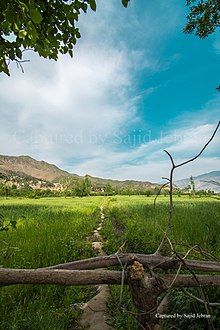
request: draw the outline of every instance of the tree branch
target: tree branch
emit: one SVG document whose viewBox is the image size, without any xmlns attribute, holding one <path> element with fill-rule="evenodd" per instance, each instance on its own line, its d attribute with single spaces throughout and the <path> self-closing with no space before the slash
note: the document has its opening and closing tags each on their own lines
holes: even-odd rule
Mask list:
<svg viewBox="0 0 220 330">
<path fill-rule="evenodd" d="M 166 150 L 163 151 L 169 156 L 172 166 L 170 171 L 170 175 L 168 180 L 169 184 L 169 214 L 168 218 L 167 227 L 162 239 L 155 253 L 155 254 L 159 255 L 162 248 L 168 236 L 168 234 L 172 227 L 173 223 L 173 188 L 174 186 L 173 181 L 174 173 L 175 169 L 187 164 L 197 159 L 204 151 L 214 138 L 218 130 L 220 125 L 220 121 L 219 121 L 211 137 L 210 138 L 197 155 L 190 159 L 186 161 L 176 165 L 174 161 L 173 156 Z"/>
<path fill-rule="evenodd" d="M 218 130 L 220 125 L 220 121 L 219 121 L 212 135 L 208 141 L 201 150 L 196 156 L 188 160 L 177 165 L 175 165 L 175 168 L 177 168 L 181 166 L 185 165 L 197 159 L 204 151 L 211 142 L 215 136 Z"/>
<path fill-rule="evenodd" d="M 153 266 L 155 269 L 158 268 L 166 270 L 169 269 L 175 269 L 179 267 L 180 262 L 179 258 L 175 258 L 167 257 L 159 255 L 151 254 L 147 255 L 143 254 L 127 253 L 122 254 L 106 256 L 95 257 L 88 259 L 74 261 L 68 263 L 60 264 L 44 268 L 41 268 L 41 270 L 46 269 L 58 269 L 81 270 L 85 270 L 103 268 L 112 266 L 116 266 L 120 265 L 118 258 L 120 258 L 121 263 L 124 264 L 131 265 L 135 261 L 139 262 L 145 266 Z M 195 270 L 198 270 L 206 272 L 220 272 L 220 262 L 208 261 L 189 260 L 185 260 L 185 264 Z"/>
<path fill-rule="evenodd" d="M 204 304 L 206 303 L 206 302 L 194 295 L 189 292 L 183 288 L 182 287 L 182 291 L 193 300 L 195 300 Z M 219 306 L 220 306 L 220 303 L 210 303 L 211 302 L 207 303 L 210 304 L 208 305 L 212 307 Z"/>
</svg>

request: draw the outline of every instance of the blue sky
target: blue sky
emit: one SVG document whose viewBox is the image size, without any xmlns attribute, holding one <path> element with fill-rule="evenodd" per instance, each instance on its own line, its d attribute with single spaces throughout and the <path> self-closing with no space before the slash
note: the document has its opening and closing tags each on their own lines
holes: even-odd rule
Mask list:
<svg viewBox="0 0 220 330">
<path fill-rule="evenodd" d="M 54 163 L 66 170 L 83 175 L 87 174 L 118 179 L 131 179 L 160 181 L 162 176 L 167 176 L 170 165 L 163 149 L 168 149 L 178 162 L 196 154 L 211 134 L 220 116 L 220 93 L 215 89 L 220 83 L 220 36 L 219 31 L 208 38 L 202 40 L 192 35 L 183 34 L 182 30 L 186 21 L 187 9 L 184 5 L 185 1 L 141 0 L 132 0 L 128 8 L 123 8 L 119 0 L 99 0 L 96 13 L 90 12 L 81 16 L 80 26 L 82 37 L 75 50 L 74 60 L 64 56 L 57 62 L 42 59 L 29 52 L 26 56 L 32 61 L 25 65 L 25 74 L 21 73 L 15 65 L 11 65 L 11 77 L 1 76 L 0 81 L 0 153 L 12 155 L 27 154 L 37 159 Z M 220 138 L 219 132 L 214 141 L 198 161 L 178 170 L 175 178 L 182 178 L 220 169 L 219 147 Z"/>
</svg>

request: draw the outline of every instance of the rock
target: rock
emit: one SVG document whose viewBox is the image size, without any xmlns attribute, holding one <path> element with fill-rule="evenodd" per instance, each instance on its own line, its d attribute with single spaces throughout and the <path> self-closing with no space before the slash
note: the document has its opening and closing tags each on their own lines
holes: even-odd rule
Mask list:
<svg viewBox="0 0 220 330">
<path fill-rule="evenodd" d="M 96 250 L 101 251 L 103 246 L 103 243 L 101 242 L 92 242 L 92 246 L 94 250 Z"/>
<path fill-rule="evenodd" d="M 109 290 L 108 285 L 101 285 L 99 288 L 99 293 L 87 303 L 87 305 L 83 311 L 83 313 L 80 321 L 80 325 L 83 329 L 85 328 L 91 330 L 114 330 L 114 328 L 106 323 L 108 321 L 108 317 L 106 303 L 108 299 L 109 295 Z"/>
</svg>

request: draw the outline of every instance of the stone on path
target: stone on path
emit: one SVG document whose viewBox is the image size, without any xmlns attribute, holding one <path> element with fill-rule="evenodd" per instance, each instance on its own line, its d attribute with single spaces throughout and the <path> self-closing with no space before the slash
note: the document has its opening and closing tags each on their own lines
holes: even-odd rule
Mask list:
<svg viewBox="0 0 220 330">
<path fill-rule="evenodd" d="M 80 325 L 80 329 L 97 330 L 114 330 L 114 328 L 107 324 L 108 318 L 108 313 L 106 304 L 110 294 L 109 286 L 104 284 L 105 285 L 100 285 L 98 289 L 98 293 L 88 302 L 82 305 L 81 310 L 83 310 L 79 323 Z M 97 252 L 100 257 L 106 255 L 103 249 L 103 239 L 99 232 L 102 229 L 105 217 L 102 205 L 100 208 L 100 215 L 101 221 L 99 224 L 97 229 L 93 231 L 93 239 L 96 240 L 92 242 L 92 248 Z"/>
<path fill-rule="evenodd" d="M 108 314 L 106 304 L 106 299 L 109 295 L 109 290 L 108 285 L 101 285 L 99 289 L 99 293 L 88 302 L 85 307 L 82 314 L 80 322 L 80 326 L 82 326 L 82 329 L 97 330 L 114 330 L 114 328 L 108 324 L 107 325 L 108 319 Z"/>
</svg>

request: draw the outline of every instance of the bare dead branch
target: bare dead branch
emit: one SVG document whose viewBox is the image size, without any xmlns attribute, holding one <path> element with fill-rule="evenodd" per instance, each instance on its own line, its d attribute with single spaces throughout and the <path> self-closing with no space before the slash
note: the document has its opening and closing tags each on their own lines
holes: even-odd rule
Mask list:
<svg viewBox="0 0 220 330">
<path fill-rule="evenodd" d="M 168 296 L 169 296 L 171 292 L 175 282 L 180 274 L 182 267 L 185 264 L 182 261 L 181 262 L 176 273 L 174 278 L 169 286 L 167 290 L 167 292 L 160 304 L 162 304 L 163 309 L 165 309 L 167 304 L 168 304 Z M 193 251 L 195 247 L 193 247 L 189 249 L 183 258 L 184 259 Z M 172 252 L 175 253 L 173 246 L 168 236 L 167 239 L 171 247 Z M 160 306 L 159 304 L 159 306 L 158 309 Z"/>
<path fill-rule="evenodd" d="M 173 167 L 175 167 L 174 159 L 173 158 L 171 154 L 166 150 L 164 150 L 164 151 L 168 156 L 169 157 Z"/>
<path fill-rule="evenodd" d="M 42 270 L 49 269 L 86 270 L 95 269 L 121 265 L 120 264 L 117 258 L 119 257 L 122 264 L 132 265 L 135 260 L 139 262 L 145 266 L 151 266 L 155 269 L 159 268 L 164 270 L 171 269 L 178 269 L 180 262 L 179 258 L 172 257 L 174 258 L 159 255 L 151 254 L 147 255 L 143 254 L 127 253 L 119 254 L 118 253 L 118 257 L 115 254 L 108 256 L 104 256 L 96 257 L 88 259 L 74 261 L 68 263 L 60 264 L 44 268 L 39 268 Z M 220 272 L 220 262 L 210 261 L 185 260 L 185 264 L 195 270 L 206 272 Z"/>
<path fill-rule="evenodd" d="M 197 282 L 201 292 L 201 296 L 203 301 L 204 301 L 204 304 L 207 314 L 211 314 L 210 312 L 209 305 L 209 301 L 205 291 L 199 280 L 198 276 L 195 274 L 189 266 L 186 266 L 185 261 L 176 251 L 175 253 L 178 258 L 179 258 L 189 271 L 192 275 L 196 282 Z M 214 329 L 213 321 L 211 319 L 207 319 L 207 321 L 209 329 Z"/>
<path fill-rule="evenodd" d="M 208 252 L 200 247 L 199 245 L 195 245 L 194 247 L 194 251 L 198 253 L 202 256 L 209 259 L 210 260 L 219 262 L 219 258 L 218 258 L 214 255 L 213 254 Z M 176 245 L 179 245 L 184 246 L 188 248 L 192 248 L 189 245 L 181 243 L 176 243 Z"/>
<path fill-rule="evenodd" d="M 162 177 L 162 179 L 169 181 L 170 179 L 166 177 Z"/>
<path fill-rule="evenodd" d="M 127 266 L 127 264 L 123 265 L 121 261 L 117 250 L 116 254 L 115 254 L 118 260 L 121 267 L 122 273 L 121 283 L 120 294 L 119 302 L 118 307 L 120 306 L 122 301 L 123 295 L 124 284 L 125 278 L 125 270 Z M 122 245 L 124 246 L 126 242 Z"/>
<path fill-rule="evenodd" d="M 170 229 L 171 230 L 173 223 L 173 186 L 174 188 L 173 179 L 175 169 L 185 165 L 197 159 L 204 151 L 214 138 L 218 130 L 220 125 L 220 121 L 219 121 L 211 137 L 210 138 L 197 155 L 186 161 L 176 165 L 172 155 L 166 150 L 163 151 L 169 156 L 172 166 L 170 171 L 170 175 L 168 180 L 169 182 L 169 213 L 167 225 L 167 228 L 159 245 L 155 253 L 156 254 L 160 254 L 160 252 L 164 244 L 167 239 Z"/>
<path fill-rule="evenodd" d="M 180 288 L 189 287 L 187 288 L 194 287 L 201 287 L 199 286 L 207 287 L 211 287 L 220 286 L 220 276 L 218 275 L 211 275 L 213 276 L 207 275 L 197 275 L 197 276 L 198 281 L 195 281 L 195 279 L 192 275 L 179 275 L 173 285 L 173 288 Z M 173 280 L 175 275 L 167 274 L 163 275 L 161 277 L 165 282 L 168 286 Z"/>
<path fill-rule="evenodd" d="M 167 182 L 161 186 L 156 195 L 154 199 L 154 210 L 156 206 L 156 203 L 157 199 L 161 192 L 163 188 L 164 188 L 170 183 L 168 182 Z"/>
<path fill-rule="evenodd" d="M 205 304 L 206 302 L 192 294 L 187 291 L 186 289 L 182 288 L 181 290 L 188 296 L 192 299 L 202 303 Z M 208 305 L 212 307 L 219 306 L 220 306 L 220 303 L 210 303 L 211 302 L 207 303 L 210 304 Z"/>
<path fill-rule="evenodd" d="M 192 158 L 188 160 L 177 165 L 175 165 L 175 168 L 177 168 L 187 164 L 197 159 L 204 151 L 214 138 L 218 130 L 220 125 L 220 121 L 219 121 L 211 137 L 210 138 L 198 154 Z"/>
<path fill-rule="evenodd" d="M 7 66 L 9 66 L 11 62 L 15 62 L 16 64 L 18 69 L 20 69 L 23 74 L 24 72 L 23 63 L 27 63 L 31 61 L 29 60 L 23 60 L 16 58 L 13 60 L 7 59 Z M 23 52 L 27 50 L 32 50 L 30 49 L 25 49 L 21 52 Z"/>
</svg>

